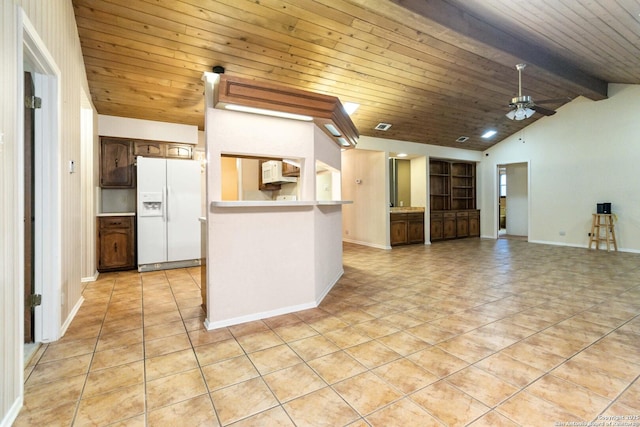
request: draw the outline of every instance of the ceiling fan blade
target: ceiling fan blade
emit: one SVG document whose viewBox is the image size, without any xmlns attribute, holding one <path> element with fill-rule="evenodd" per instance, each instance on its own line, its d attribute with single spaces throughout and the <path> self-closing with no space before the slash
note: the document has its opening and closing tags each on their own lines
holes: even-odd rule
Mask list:
<svg viewBox="0 0 640 427">
<path fill-rule="evenodd" d="M 568 97 L 563 97 L 565 98 L 546 99 L 542 100 L 536 100 L 535 103 L 538 104 L 558 104 L 568 102 L 572 100 L 572 99 Z"/>
<path fill-rule="evenodd" d="M 532 109 L 538 113 L 539 113 L 545 116 L 550 116 L 556 114 L 556 111 L 551 109 L 549 109 L 536 105 L 529 107 Z"/>
</svg>

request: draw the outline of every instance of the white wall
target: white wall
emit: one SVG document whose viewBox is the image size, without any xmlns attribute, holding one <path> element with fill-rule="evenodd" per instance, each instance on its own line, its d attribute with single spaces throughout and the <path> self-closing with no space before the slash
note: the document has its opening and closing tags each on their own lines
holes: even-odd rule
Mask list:
<svg viewBox="0 0 640 427">
<path fill-rule="evenodd" d="M 506 233 L 510 235 L 521 236 L 528 236 L 528 167 L 526 163 L 514 164 L 506 165 L 507 193 L 506 228 Z"/>
<path fill-rule="evenodd" d="M 46 136 L 49 142 L 57 144 L 56 162 L 50 171 L 49 182 L 56 182 L 59 192 L 47 195 L 55 198 L 55 212 L 49 212 L 59 220 L 45 231 L 58 236 L 55 248 L 59 253 L 45 254 L 54 257 L 55 274 L 49 278 L 56 295 L 45 296 L 56 305 L 54 318 L 44 319 L 58 331 L 63 330 L 63 325 L 68 324 L 81 298 L 81 250 L 85 246 L 77 227 L 83 214 L 81 199 L 81 173 L 68 173 L 68 161 L 75 160 L 77 171 L 94 165 L 83 164 L 81 149 L 81 92 L 89 93 L 72 4 L 69 0 L 0 0 L 0 94 L 0 208 L 0 360 L 0 425 L 10 425 L 20 409 L 23 393 L 23 280 L 23 236 L 22 203 L 23 197 L 22 162 L 23 142 L 22 119 L 23 103 L 20 99 L 22 91 L 22 28 L 18 27 L 22 8 L 47 52 L 49 58 L 60 72 L 56 87 L 59 99 L 48 99 L 43 102 L 57 102 L 58 118 L 52 125 L 57 131 Z"/>
<path fill-rule="evenodd" d="M 342 223 L 342 212 L 343 206 L 317 206 L 314 210 L 314 249 L 315 289 L 315 300 L 318 305 L 344 273 L 342 259 L 342 239 L 341 235 Z M 306 167 L 312 171 L 316 180 L 316 164 L 317 160 L 337 171 L 341 171 L 341 151 L 334 141 L 330 138 L 316 126 L 314 126 L 314 160 L 307 159 Z M 314 187 L 315 191 L 314 200 L 322 200 L 323 196 L 317 192 L 317 180 Z"/>
<path fill-rule="evenodd" d="M 429 196 L 427 188 L 428 165 L 426 157 L 422 156 L 417 158 L 411 159 L 411 199 L 413 207 L 426 207 Z"/>
<path fill-rule="evenodd" d="M 90 282 L 96 280 L 98 276 L 96 254 L 96 223 L 95 218 L 96 210 L 96 190 L 95 183 L 98 182 L 99 160 L 98 140 L 96 131 L 97 123 L 97 115 L 87 93 L 81 90 L 81 163 L 82 167 L 79 171 L 81 178 L 82 197 L 81 201 L 83 214 L 81 218 L 82 242 L 83 243 L 81 276 L 83 282 Z"/>
<path fill-rule="evenodd" d="M 207 325 L 210 329 L 289 312 L 315 307 L 342 274 L 342 245 L 340 235 L 341 215 L 339 206 L 321 206 L 305 205 L 276 207 L 275 202 L 268 202 L 273 204 L 266 207 L 211 207 L 208 211 Z M 298 186 L 300 201 L 315 201 L 316 181 L 315 159 L 340 170 L 340 148 L 312 123 L 208 108 L 206 115 L 208 172 L 207 181 L 207 202 L 221 201 L 221 171 L 217 165 L 221 154 L 248 156 L 302 159 L 302 166 Z"/>
<path fill-rule="evenodd" d="M 618 220 L 615 224 L 619 250 L 640 252 L 640 192 L 635 177 L 637 173 L 637 160 L 640 156 L 640 146 L 637 142 L 640 126 L 637 113 L 640 109 L 640 85 L 609 84 L 609 99 L 595 102 L 581 97 L 564 106 L 554 115 L 540 119 L 517 134 L 502 141 L 486 151 L 479 168 L 479 183 L 481 187 L 482 235 L 494 237 L 497 220 L 496 205 L 497 195 L 496 168 L 498 164 L 529 162 L 529 213 L 529 241 L 583 247 L 587 247 L 592 217 L 598 202 L 610 202 Z"/>
<path fill-rule="evenodd" d="M 98 115 L 98 131 L 100 136 L 104 136 L 128 138 L 180 143 L 186 143 L 195 145 L 199 145 L 199 134 L 197 126 L 191 125 L 163 122 L 105 115 Z"/>
<path fill-rule="evenodd" d="M 390 248 L 389 241 L 388 207 L 389 203 L 389 179 L 388 158 L 384 152 L 359 149 L 353 149 L 342 152 L 342 199 L 353 201 L 353 205 L 344 205 L 343 214 L 342 236 L 345 241 L 381 248 Z"/>
</svg>

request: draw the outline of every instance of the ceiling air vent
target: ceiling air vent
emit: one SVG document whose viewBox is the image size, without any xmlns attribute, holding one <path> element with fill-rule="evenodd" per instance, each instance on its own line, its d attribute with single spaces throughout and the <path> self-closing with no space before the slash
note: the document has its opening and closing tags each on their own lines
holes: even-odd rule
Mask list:
<svg viewBox="0 0 640 427">
<path fill-rule="evenodd" d="M 378 123 L 375 127 L 375 128 L 373 129 L 382 131 L 386 131 L 393 125 L 386 123 Z"/>
<path fill-rule="evenodd" d="M 470 138 L 466 136 L 461 136 L 457 138 L 456 141 L 457 142 L 461 143 L 465 142 Z"/>
</svg>

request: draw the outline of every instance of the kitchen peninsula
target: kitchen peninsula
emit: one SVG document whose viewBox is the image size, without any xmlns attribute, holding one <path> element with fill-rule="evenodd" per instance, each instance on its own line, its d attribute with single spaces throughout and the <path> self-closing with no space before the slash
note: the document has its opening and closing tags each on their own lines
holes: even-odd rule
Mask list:
<svg viewBox="0 0 640 427">
<path fill-rule="evenodd" d="M 298 120 L 221 109 L 218 97 L 220 78 L 217 74 L 205 73 L 207 184 L 207 239 L 206 328 L 212 329 L 316 307 L 342 275 L 342 204 L 347 202 L 340 200 L 341 146 L 317 122 Z M 243 200 L 241 191 L 237 200 L 223 199 L 224 178 L 221 164 L 224 157 L 267 159 L 295 159 L 300 166 L 296 198 L 292 200 Z M 319 178 L 328 169 L 333 171 L 333 180 L 329 183 Z M 329 116 L 323 120 L 340 130 L 340 121 Z M 320 194 L 330 187 L 331 198 Z M 335 98 L 318 95 L 321 100 Z"/>
</svg>

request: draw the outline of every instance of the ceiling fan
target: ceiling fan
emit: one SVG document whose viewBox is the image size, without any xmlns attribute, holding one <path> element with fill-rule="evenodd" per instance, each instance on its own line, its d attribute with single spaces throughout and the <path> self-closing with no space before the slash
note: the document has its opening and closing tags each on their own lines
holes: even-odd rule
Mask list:
<svg viewBox="0 0 640 427">
<path fill-rule="evenodd" d="M 548 103 L 556 103 L 565 101 L 570 99 L 552 99 L 540 101 L 536 104 L 530 96 L 522 96 L 521 72 L 527 65 L 523 63 L 515 65 L 518 72 L 519 85 L 518 96 L 511 99 L 509 105 L 513 109 L 505 115 L 512 120 L 523 120 L 532 116 L 536 112 L 546 116 L 554 115 L 556 111 L 542 107 L 537 104 Z"/>
</svg>

